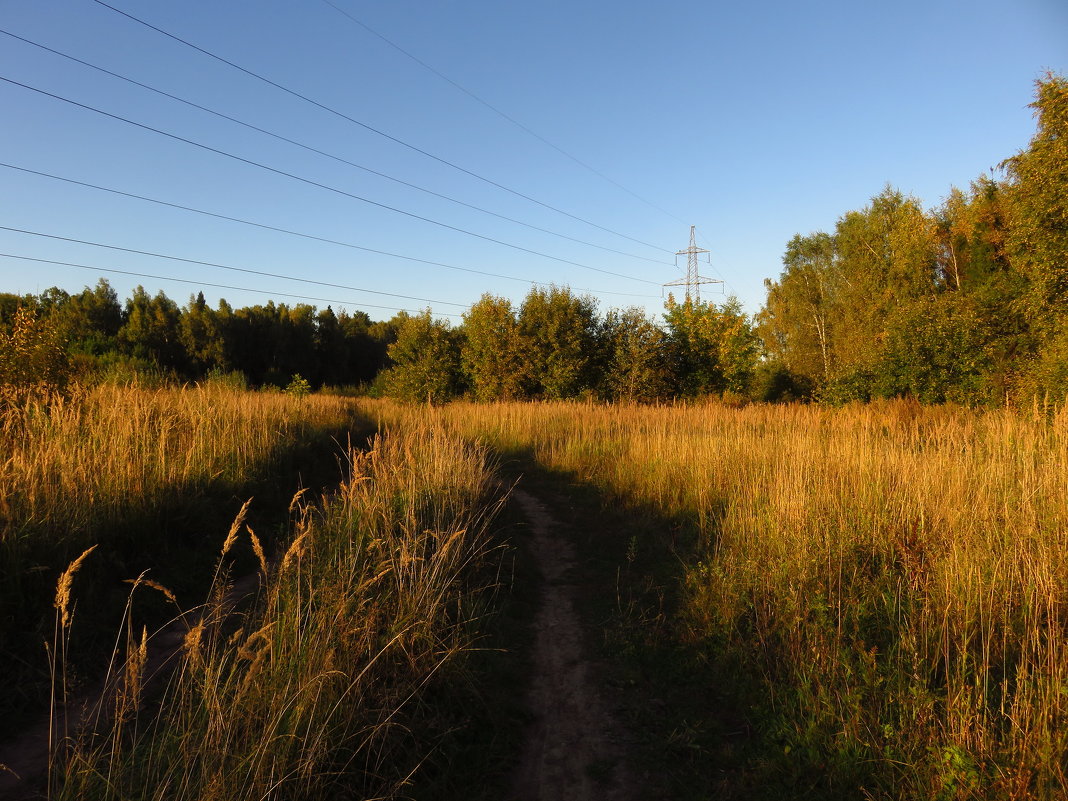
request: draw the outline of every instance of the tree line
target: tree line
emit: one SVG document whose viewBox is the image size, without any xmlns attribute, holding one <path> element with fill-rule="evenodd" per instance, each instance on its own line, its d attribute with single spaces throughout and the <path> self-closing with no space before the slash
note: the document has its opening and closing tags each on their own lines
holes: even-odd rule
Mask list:
<svg viewBox="0 0 1068 801">
<path fill-rule="evenodd" d="M 1002 178 L 982 175 L 965 190 L 953 188 L 942 204 L 926 212 L 916 200 L 888 187 L 864 208 L 841 216 L 833 231 L 794 236 L 787 247 L 780 279 L 766 282 L 769 296 L 756 324 L 768 358 L 777 361 L 809 395 L 832 401 L 910 395 L 924 402 L 997 403 L 1034 396 L 1064 399 L 1068 385 L 1068 80 L 1051 74 L 1036 83 L 1037 131 L 1027 149 L 1001 163 Z"/>
<path fill-rule="evenodd" d="M 274 303 L 234 309 L 223 300 L 213 309 L 199 293 L 181 308 L 162 292 L 152 296 L 139 286 L 123 304 L 105 279 L 75 295 L 53 288 L 38 296 L 0 295 L 0 384 L 70 373 L 120 373 L 154 371 L 188 380 L 229 373 L 254 386 L 286 386 L 297 375 L 314 387 L 361 387 L 410 400 L 440 402 L 463 395 L 480 400 L 593 398 L 642 402 L 708 396 L 760 400 L 812 399 L 832 402 L 912 395 L 923 402 L 996 403 L 1033 397 L 1063 399 L 1068 391 L 1068 81 L 1051 73 L 1036 83 L 1037 130 L 1028 148 L 1002 163 L 1000 178 L 982 175 L 965 190 L 953 188 L 943 203 L 928 212 L 916 199 L 888 186 L 863 209 L 844 213 L 832 231 L 795 236 L 787 245 L 779 280 L 768 281 L 765 308 L 751 318 L 733 297 L 720 304 L 669 298 L 660 320 L 638 308 L 599 310 L 595 301 L 563 287 L 533 287 L 521 303 L 486 294 L 466 312 L 457 326 L 426 311 L 374 322 L 364 313 Z"/>
<path fill-rule="evenodd" d="M 36 339 L 42 349 L 46 342 L 61 342 L 68 356 L 67 369 L 74 374 L 109 374 L 119 377 L 151 373 L 180 380 L 199 380 L 209 375 L 230 374 L 253 386 L 285 386 L 298 374 L 316 386 L 370 383 L 387 363 L 386 351 L 404 317 L 375 323 L 364 312 L 335 312 L 329 307 L 322 311 L 308 304 L 267 304 L 235 309 L 223 299 L 213 309 L 199 292 L 183 308 L 161 291 L 152 296 L 139 286 L 123 304 L 105 278 L 94 286 L 74 295 L 53 287 L 38 296 L 0 295 L 0 332 L 6 328 L 8 338 Z M 7 352 L 14 353 L 17 343 L 9 340 Z"/>
<path fill-rule="evenodd" d="M 734 299 L 721 305 L 669 301 L 663 327 L 637 307 L 599 314 L 595 301 L 563 287 L 533 288 L 516 309 L 508 299 L 485 295 L 464 314 L 462 324 L 455 326 L 430 314 L 400 312 L 387 321 L 373 321 L 365 314 L 321 310 L 309 305 L 268 304 L 234 309 L 223 299 L 213 309 L 199 293 L 181 307 L 162 292 L 152 296 L 139 286 L 123 304 L 105 278 L 75 295 L 53 287 L 39 296 L 0 294 L 0 383 L 43 381 L 58 385 L 67 374 L 124 376 L 151 373 L 184 381 L 229 374 L 252 386 L 287 386 L 298 376 L 312 387 L 345 387 L 395 395 L 406 400 L 440 402 L 462 395 L 488 400 L 591 398 L 648 401 L 667 397 L 747 392 L 758 368 L 759 344 L 749 318 Z"/>
</svg>

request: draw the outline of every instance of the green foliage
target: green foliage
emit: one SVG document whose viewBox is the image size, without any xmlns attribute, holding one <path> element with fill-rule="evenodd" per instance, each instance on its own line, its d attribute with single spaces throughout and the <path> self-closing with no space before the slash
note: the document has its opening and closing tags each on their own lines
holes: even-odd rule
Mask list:
<svg viewBox="0 0 1068 801">
<path fill-rule="evenodd" d="M 228 372 L 215 368 L 207 373 L 204 378 L 204 384 L 222 389 L 227 389 L 235 392 L 246 391 L 249 387 L 248 379 L 241 371 L 230 371 Z"/>
<path fill-rule="evenodd" d="M 100 279 L 94 289 L 86 287 L 80 294 L 70 295 L 54 287 L 41 296 L 42 307 L 46 312 L 63 339 L 67 342 L 72 353 L 99 356 L 115 350 L 117 346 L 117 336 L 123 322 L 123 311 L 115 292 L 106 280 Z"/>
<path fill-rule="evenodd" d="M 601 384 L 601 395 L 609 400 L 636 402 L 651 402 L 669 394 L 669 374 L 667 340 L 665 333 L 637 307 L 620 311 L 612 310 L 606 315 L 601 334 L 602 348 L 607 362 Z"/>
<path fill-rule="evenodd" d="M 879 372 L 880 383 L 875 386 L 880 396 L 910 395 L 925 403 L 941 403 L 949 401 L 963 404 L 999 400 L 992 392 L 992 344 L 996 336 L 981 306 L 967 293 L 949 292 L 918 300 L 889 317 L 887 324 L 887 357 Z"/>
<path fill-rule="evenodd" d="M 180 308 L 161 291 L 152 297 L 139 286 L 123 306 L 111 285 L 104 279 L 74 295 L 54 286 L 37 296 L 0 293 L 0 326 L 10 326 L 19 307 L 34 310 L 56 333 L 71 355 L 72 373 L 84 381 L 134 382 L 158 384 L 173 380 L 201 380 L 207 376 L 237 370 L 244 374 L 249 384 L 285 387 L 293 374 L 300 371 L 314 388 L 327 381 L 337 385 L 369 384 L 387 363 L 386 348 L 407 316 L 404 312 L 387 321 L 374 324 L 364 312 L 335 314 L 330 307 L 320 311 L 309 305 L 268 304 L 235 310 L 223 299 L 215 309 L 208 306 L 202 293 L 190 297 L 188 304 Z"/>
<path fill-rule="evenodd" d="M 731 298 L 721 306 L 707 302 L 696 303 L 689 299 L 680 304 L 669 296 L 665 317 L 668 327 L 668 347 L 674 372 L 676 388 L 683 396 L 692 397 L 729 392 L 741 394 L 746 392 L 756 367 L 759 350 L 759 342 L 737 299 Z"/>
<path fill-rule="evenodd" d="M 126 304 L 125 321 L 118 333 L 118 340 L 123 353 L 133 357 L 152 361 L 164 369 L 183 370 L 186 363 L 186 352 L 182 345 L 180 331 L 180 311 L 177 305 L 162 292 L 151 298 L 142 287 L 138 286 Z"/>
<path fill-rule="evenodd" d="M 227 317 L 221 308 L 217 313 L 207 305 L 202 292 L 192 299 L 181 315 L 179 338 L 186 352 L 187 358 L 196 373 L 205 373 L 212 370 L 225 370 L 227 366 L 224 332 Z"/>
<path fill-rule="evenodd" d="M 536 287 L 531 289 L 520 309 L 518 327 L 528 365 L 528 391 L 532 397 L 547 399 L 563 399 L 576 397 L 594 385 L 594 361 L 592 357 L 597 347 L 597 325 L 595 301 L 587 296 L 575 296 L 568 288 L 553 287 L 547 290 Z"/>
<path fill-rule="evenodd" d="M 933 227 L 917 201 L 888 187 L 864 209 L 847 213 L 838 221 L 834 238 L 836 255 L 834 293 L 837 301 L 833 360 L 843 372 L 876 371 L 885 358 L 883 333 L 888 315 L 930 290 L 936 267 Z"/>
<path fill-rule="evenodd" d="M 834 241 L 830 235 L 820 232 L 804 237 L 797 235 L 788 243 L 783 260 L 784 270 L 778 282 L 764 281 L 768 292 L 765 307 L 758 316 L 758 331 L 770 355 L 782 363 L 785 369 L 812 382 L 826 382 L 832 374 L 835 305 L 833 295 L 835 280 Z"/>
<path fill-rule="evenodd" d="M 1019 378 L 1017 387 L 1023 397 L 1032 397 L 1045 403 L 1061 404 L 1068 399 L 1068 320 L 1061 324 L 1060 330 L 1047 335 L 1038 351 L 1027 362 L 1023 373 Z"/>
<path fill-rule="evenodd" d="M 298 398 L 305 398 L 311 393 L 311 387 L 309 382 L 298 373 L 292 377 L 292 379 L 283 392 Z"/>
<path fill-rule="evenodd" d="M 1036 100 L 1032 105 L 1038 117 L 1037 131 L 1028 148 L 1005 162 L 1009 175 L 1008 204 L 1009 228 L 1007 246 L 1015 267 L 1030 279 L 1031 290 L 1026 309 L 1032 320 L 1041 327 L 1051 326 L 1068 314 L 1068 80 L 1050 73 L 1036 83 Z"/>
<path fill-rule="evenodd" d="M 1066 396 L 1063 333 L 1068 322 L 1068 80 L 1049 74 L 1037 83 L 1038 131 L 1027 149 L 1005 162 L 1007 181 L 981 176 L 965 191 L 953 188 L 943 203 L 928 213 L 916 201 L 888 187 L 860 211 L 849 211 L 838 220 L 833 234 L 819 233 L 795 237 L 787 246 L 780 280 L 768 283 L 768 302 L 759 316 L 759 331 L 769 356 L 812 383 L 817 397 L 834 402 L 911 395 L 925 402 L 996 403 L 1035 396 L 1058 399 Z"/>
<path fill-rule="evenodd" d="M 388 346 L 388 354 L 394 364 L 385 379 L 388 394 L 409 402 L 443 403 L 455 397 L 461 389 L 460 349 L 458 333 L 451 328 L 447 321 L 433 319 L 429 310 L 419 315 L 408 317 L 398 328 L 396 341 Z"/>
<path fill-rule="evenodd" d="M 530 380 L 524 341 L 520 334 L 519 323 L 508 299 L 485 295 L 464 314 L 463 332 L 464 336 L 462 359 L 463 368 L 476 398 L 483 401 L 512 400 L 524 397 Z"/>
<path fill-rule="evenodd" d="M 760 402 L 787 402 L 810 399 L 813 392 L 813 382 L 806 376 L 791 372 L 780 360 L 763 360 L 758 363 L 751 381 L 749 395 L 751 399 Z"/>
<path fill-rule="evenodd" d="M 70 377 L 69 360 L 58 333 L 47 317 L 40 317 L 27 307 L 20 307 L 15 312 L 9 327 L 0 327 L 0 400 L 11 403 L 20 403 L 31 398 L 45 398 L 64 389 Z"/>
</svg>

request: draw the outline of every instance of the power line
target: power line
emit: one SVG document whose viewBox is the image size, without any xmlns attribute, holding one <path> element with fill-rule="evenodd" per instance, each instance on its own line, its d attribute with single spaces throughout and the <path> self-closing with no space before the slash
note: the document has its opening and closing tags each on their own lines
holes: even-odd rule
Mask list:
<svg viewBox="0 0 1068 801">
<path fill-rule="evenodd" d="M 581 160 L 512 117 L 437 69 L 386 37 L 330 0 L 322 1 L 368 32 L 446 82 L 518 128 L 600 178 L 625 192 L 646 205 L 680 222 L 684 221 L 588 164 Z"/>
<path fill-rule="evenodd" d="M 392 206 L 255 161 L 222 150 L 103 110 L 0 75 L 0 81 L 5 82 L 142 129 L 252 166 L 386 210 L 450 230 L 554 261 L 625 279 L 656 285 L 656 282 L 595 267 L 548 254 L 445 223 Z"/>
<path fill-rule="evenodd" d="M 468 308 L 468 304 L 449 302 L 370 289 L 297 277 L 247 268 L 241 268 L 212 262 L 204 261 L 79 239 L 0 225 L 0 230 L 8 231 L 55 240 L 87 245 L 95 247 L 198 265 L 272 278 L 276 278 L 321 286 L 400 298 L 440 305 L 447 305 Z"/>
<path fill-rule="evenodd" d="M 46 264 L 70 267 L 93 271 L 181 283 L 202 287 L 207 287 L 254 293 L 334 304 L 351 305 L 355 307 L 373 308 L 391 310 L 396 307 L 354 302 L 350 300 L 331 299 L 258 289 L 213 283 L 181 278 L 108 268 L 97 267 L 76 263 L 45 259 L 16 254 L 0 253 L 0 257 Z M 397 311 L 419 314 L 422 310 L 398 309 Z M 460 317 L 457 313 L 441 312 L 443 316 Z"/>
<path fill-rule="evenodd" d="M 404 186 L 459 205 L 500 219 L 573 242 L 616 254 L 657 264 L 666 264 L 670 263 L 604 246 L 529 223 L 514 218 L 404 180 L 255 125 L 168 92 L 5 30 L 0 28 L 0 33 L 45 51 L 172 100 L 294 146 Z"/>
<path fill-rule="evenodd" d="M 78 186 L 210 217 L 305 239 L 426 265 L 540 286 L 553 286 L 548 283 L 415 257 L 372 248 L 352 243 L 306 233 L 214 212 L 69 178 L 7 163 L 0 161 L 0 167 L 6 168 Z M 581 288 L 575 290 L 598 295 L 615 295 L 642 298 L 655 297 L 650 295 Z"/>
<path fill-rule="evenodd" d="M 316 107 L 433 160 L 523 199 L 598 229 L 660 251 L 668 250 L 638 239 L 598 224 L 549 204 L 481 175 L 372 126 L 237 64 L 147 22 L 100 0 L 92 0 L 97 4 L 226 65 Z"/>
</svg>

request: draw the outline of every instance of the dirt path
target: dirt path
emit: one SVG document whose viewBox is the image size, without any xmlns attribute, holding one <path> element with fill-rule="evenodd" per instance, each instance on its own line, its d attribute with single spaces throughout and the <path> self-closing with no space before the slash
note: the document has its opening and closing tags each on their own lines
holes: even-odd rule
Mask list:
<svg viewBox="0 0 1068 801">
<path fill-rule="evenodd" d="M 525 744 L 513 794 L 517 801 L 626 801 L 635 797 L 625 763 L 625 741 L 591 669 L 587 636 L 575 607 L 579 589 L 572 575 L 577 564 L 573 548 L 562 534 L 561 527 L 539 500 L 518 488 L 513 495 L 529 523 L 531 532 L 531 549 L 542 577 L 542 595 L 534 622 L 533 677 L 528 698 L 529 709 L 535 718 Z"/>
</svg>

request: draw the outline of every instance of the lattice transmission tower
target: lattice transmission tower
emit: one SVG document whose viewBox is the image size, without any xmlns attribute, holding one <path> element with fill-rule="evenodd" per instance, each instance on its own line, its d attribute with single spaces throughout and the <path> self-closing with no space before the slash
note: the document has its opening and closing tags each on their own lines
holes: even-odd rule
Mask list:
<svg viewBox="0 0 1068 801">
<path fill-rule="evenodd" d="M 695 240 L 695 226 L 691 226 L 689 248 L 676 252 L 676 258 L 683 255 L 687 255 L 687 274 L 685 279 L 679 279 L 664 284 L 665 287 L 680 286 L 685 286 L 685 294 L 687 302 L 700 303 L 700 286 L 703 284 L 724 283 L 720 280 L 707 278 L 700 275 L 698 270 L 699 254 L 710 254 L 709 250 L 697 247 Z"/>
</svg>

